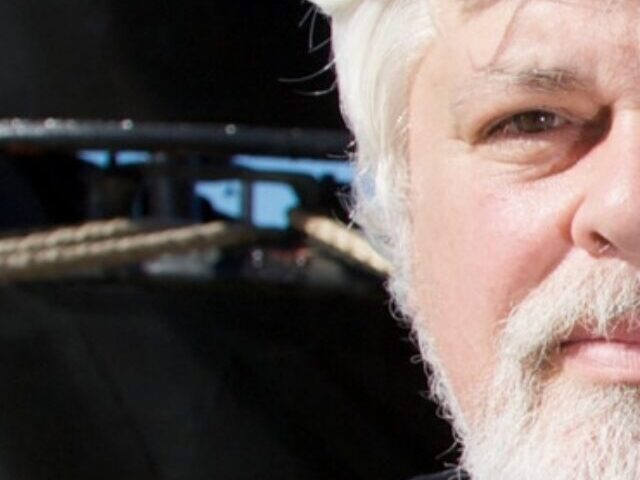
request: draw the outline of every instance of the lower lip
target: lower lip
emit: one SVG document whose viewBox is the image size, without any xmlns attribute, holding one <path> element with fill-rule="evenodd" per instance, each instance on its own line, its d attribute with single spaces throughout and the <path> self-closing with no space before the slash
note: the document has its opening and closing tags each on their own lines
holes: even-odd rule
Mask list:
<svg viewBox="0 0 640 480">
<path fill-rule="evenodd" d="M 628 343 L 595 339 L 572 342 L 563 345 L 561 351 L 563 355 L 563 367 L 589 380 L 601 383 L 617 383 L 640 384 L 640 343 Z"/>
</svg>

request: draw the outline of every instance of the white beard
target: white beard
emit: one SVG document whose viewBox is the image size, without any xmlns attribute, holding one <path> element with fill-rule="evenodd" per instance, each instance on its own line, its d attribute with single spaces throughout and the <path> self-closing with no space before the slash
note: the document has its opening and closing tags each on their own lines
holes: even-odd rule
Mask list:
<svg viewBox="0 0 640 480">
<path fill-rule="evenodd" d="M 565 262 L 558 270 L 516 307 L 505 321 L 498 348 L 498 364 L 491 380 L 478 383 L 473 414 L 463 416 L 426 332 L 417 332 L 424 355 L 434 372 L 432 390 L 437 398 L 448 409 L 463 448 L 462 467 L 476 480 L 640 480 L 640 386 L 618 384 L 598 385 L 562 374 L 557 363 L 560 342 L 579 324 L 601 335 L 611 332 L 621 314 L 640 311 L 640 282 L 637 271 L 617 260 L 595 260 L 577 253 Z"/>
<path fill-rule="evenodd" d="M 636 387 L 620 385 L 602 386 L 579 384 L 575 381 L 559 380 L 545 386 L 540 392 L 533 393 L 520 381 L 503 384 L 499 391 L 494 391 L 483 419 L 466 439 L 463 465 L 475 480 L 629 480 L 640 479 L 640 390 Z"/>
</svg>

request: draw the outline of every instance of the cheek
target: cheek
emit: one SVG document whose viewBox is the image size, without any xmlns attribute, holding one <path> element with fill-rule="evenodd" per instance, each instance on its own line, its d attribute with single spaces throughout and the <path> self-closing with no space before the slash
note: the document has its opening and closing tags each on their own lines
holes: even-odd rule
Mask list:
<svg viewBox="0 0 640 480">
<path fill-rule="evenodd" d="M 427 329 L 431 332 L 450 379 L 463 404 L 466 395 L 461 386 L 472 389 L 476 382 L 491 373 L 494 360 L 496 335 L 499 331 L 499 323 L 508 313 L 512 305 L 534 287 L 561 261 L 570 247 L 568 234 L 573 202 L 567 189 L 557 185 L 510 185 L 485 178 L 463 159 L 456 159 L 414 171 L 412 187 L 414 233 L 414 280 L 415 302 Z"/>
</svg>

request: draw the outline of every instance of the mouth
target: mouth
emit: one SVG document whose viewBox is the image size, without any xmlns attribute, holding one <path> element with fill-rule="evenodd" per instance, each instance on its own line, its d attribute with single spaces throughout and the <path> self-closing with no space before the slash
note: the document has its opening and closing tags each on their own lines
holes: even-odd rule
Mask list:
<svg viewBox="0 0 640 480">
<path fill-rule="evenodd" d="M 595 335 L 582 327 L 576 328 L 561 345 L 561 361 L 563 369 L 579 377 L 592 382 L 601 383 L 609 383 L 640 384 L 640 330 L 639 319 L 635 317 L 619 321 L 613 331 L 605 336 Z"/>
</svg>

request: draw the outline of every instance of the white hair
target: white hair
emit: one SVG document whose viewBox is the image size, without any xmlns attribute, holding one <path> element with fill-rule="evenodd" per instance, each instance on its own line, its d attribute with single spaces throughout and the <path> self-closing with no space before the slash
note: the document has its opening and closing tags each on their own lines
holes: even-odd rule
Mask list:
<svg viewBox="0 0 640 480">
<path fill-rule="evenodd" d="M 324 11 L 332 14 L 333 48 L 343 115 L 355 138 L 357 148 L 352 217 L 363 229 L 376 248 L 390 261 L 394 269 L 389 286 L 398 306 L 408 314 L 408 292 L 411 274 L 410 219 L 408 206 L 407 113 L 411 78 L 434 31 L 430 0 L 341 0 L 318 0 Z"/>
<path fill-rule="evenodd" d="M 640 313 L 640 277 L 636 269 L 619 260 L 594 259 L 583 251 L 571 256 L 501 322 L 504 330 L 498 341 L 497 366 L 489 378 L 479 378 L 473 386 L 472 408 L 464 416 L 423 321 L 415 325 L 424 359 L 433 367 L 432 393 L 447 409 L 463 445 L 462 465 L 478 480 L 506 479 L 611 480 L 640 478 L 640 390 L 637 386 L 590 384 L 556 375 L 553 368 L 564 338 L 578 326 L 604 338 L 621 325 L 626 313 L 636 319 Z M 354 217 L 396 269 L 389 285 L 399 306 L 412 318 L 421 312 L 408 311 L 408 290 L 411 283 L 411 220 L 409 212 L 408 118 L 407 111 L 412 76 L 435 31 L 435 15 L 428 0 L 316 0 L 333 19 L 334 53 L 344 115 L 356 138 L 357 150 Z M 640 328 L 636 321 L 628 328 Z"/>
</svg>

